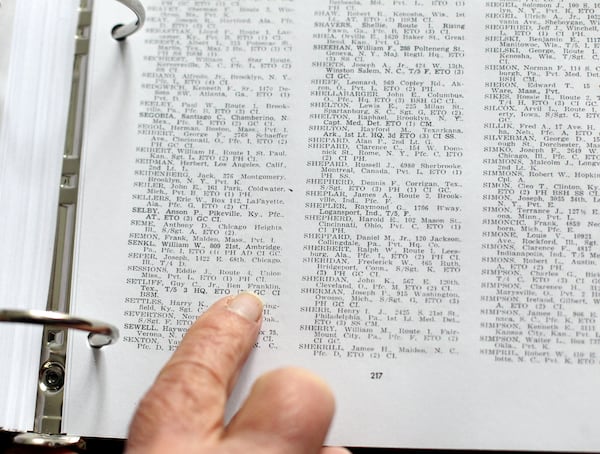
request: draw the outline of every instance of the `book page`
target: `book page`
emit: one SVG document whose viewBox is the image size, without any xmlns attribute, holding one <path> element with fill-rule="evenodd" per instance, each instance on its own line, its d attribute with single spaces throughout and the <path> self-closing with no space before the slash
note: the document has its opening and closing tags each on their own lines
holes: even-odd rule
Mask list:
<svg viewBox="0 0 600 454">
<path fill-rule="evenodd" d="M 121 44 L 111 41 L 108 31 L 124 12 L 117 5 L 96 5 L 91 55 L 74 302 L 76 313 L 113 322 L 122 329 L 119 344 L 92 352 L 81 337 L 72 336 L 64 430 L 81 434 L 124 437 L 136 404 L 193 320 L 216 298 L 243 290 L 253 290 L 265 300 L 264 322 L 257 346 L 234 393 L 232 412 L 256 376 L 277 366 L 298 365 L 314 370 L 332 385 L 338 408 L 328 442 L 350 446 L 545 450 L 594 450 L 600 448 L 600 436 L 592 423 L 600 401 L 596 388 L 600 349 L 598 329 L 598 255 L 597 163 L 600 68 L 596 12 L 584 5 L 461 1 L 283 1 L 251 0 L 234 3 L 149 2 L 146 29 Z"/>
</svg>

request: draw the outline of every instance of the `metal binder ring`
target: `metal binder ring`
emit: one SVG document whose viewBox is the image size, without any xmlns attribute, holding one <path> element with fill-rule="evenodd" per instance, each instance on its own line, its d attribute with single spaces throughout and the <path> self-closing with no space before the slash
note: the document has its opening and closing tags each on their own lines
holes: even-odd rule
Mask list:
<svg viewBox="0 0 600 454">
<path fill-rule="evenodd" d="M 88 337 L 88 342 L 91 347 L 98 348 L 114 343 L 118 340 L 119 334 L 118 329 L 114 326 L 109 324 L 88 319 L 70 316 L 71 315 L 58 312 L 35 310 L 0 310 L 0 322 L 13 322 L 48 325 L 81 330 L 89 332 Z"/>
<path fill-rule="evenodd" d="M 111 32 L 112 37 L 117 40 L 123 40 L 140 29 L 141 29 L 145 21 L 145 9 L 140 0 L 116 0 L 133 11 L 137 15 L 137 20 L 128 24 L 118 24 L 114 26 Z"/>
<path fill-rule="evenodd" d="M 78 436 L 72 436 L 60 434 L 46 434 L 29 432 L 27 433 L 21 433 L 16 435 L 13 439 L 13 443 L 19 445 L 43 447 L 44 448 L 59 448 L 61 447 L 66 448 L 85 449 L 85 441 Z"/>
</svg>

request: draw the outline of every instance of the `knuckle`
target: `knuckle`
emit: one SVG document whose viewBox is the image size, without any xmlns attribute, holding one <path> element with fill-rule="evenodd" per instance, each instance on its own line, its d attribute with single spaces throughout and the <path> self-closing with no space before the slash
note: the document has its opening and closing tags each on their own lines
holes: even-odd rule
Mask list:
<svg viewBox="0 0 600 454">
<path fill-rule="evenodd" d="M 139 404 L 136 418 L 140 426 L 145 428 L 164 429 L 168 427 L 175 427 L 179 430 L 201 430 L 208 431 L 216 429 L 222 421 L 222 415 L 214 410 L 224 408 L 226 400 L 226 395 L 223 389 L 219 375 L 209 366 L 203 363 L 195 361 L 180 361 L 166 365 L 155 383 Z"/>
<path fill-rule="evenodd" d="M 158 378 L 157 381 L 167 394 L 172 394 L 176 393 L 191 399 L 198 395 L 203 394 L 208 389 L 224 389 L 226 386 L 226 379 L 222 376 L 222 372 L 209 362 L 199 357 L 182 357 L 165 365 Z"/>
<path fill-rule="evenodd" d="M 247 350 L 245 337 L 240 335 L 238 331 L 229 327 L 224 323 L 217 320 L 208 320 L 200 326 L 195 327 L 190 337 L 182 342 L 177 356 L 182 360 L 200 364 L 199 368 L 204 368 L 210 373 L 215 373 L 220 378 L 222 383 L 228 384 L 229 375 L 239 366 Z"/>
</svg>

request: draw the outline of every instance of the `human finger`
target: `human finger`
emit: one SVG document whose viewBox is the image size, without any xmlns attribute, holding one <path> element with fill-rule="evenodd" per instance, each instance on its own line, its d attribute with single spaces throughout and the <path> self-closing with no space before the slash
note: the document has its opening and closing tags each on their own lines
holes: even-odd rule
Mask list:
<svg viewBox="0 0 600 454">
<path fill-rule="evenodd" d="M 164 435 L 171 438 L 175 435 L 183 437 L 190 433 L 197 440 L 206 439 L 211 435 L 218 437 L 223 426 L 225 403 L 239 372 L 256 340 L 262 317 L 262 303 L 258 297 L 250 293 L 241 293 L 217 301 L 190 327 L 177 349 L 162 370 L 153 385 L 139 405 L 130 429 L 129 447 L 151 446 L 152 442 Z"/>
</svg>

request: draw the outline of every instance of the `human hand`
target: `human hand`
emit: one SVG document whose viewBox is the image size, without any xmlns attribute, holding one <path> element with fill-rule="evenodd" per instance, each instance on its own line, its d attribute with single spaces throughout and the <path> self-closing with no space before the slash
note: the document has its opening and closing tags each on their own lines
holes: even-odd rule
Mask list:
<svg viewBox="0 0 600 454">
<path fill-rule="evenodd" d="M 323 381 L 304 370 L 293 368 L 280 369 L 266 374 L 257 380 L 244 404 L 228 425 L 224 425 L 225 406 L 240 371 L 256 340 L 262 319 L 262 304 L 257 297 L 249 293 L 242 293 L 234 297 L 223 298 L 210 307 L 190 328 L 179 346 L 139 405 L 131 425 L 127 447 L 128 454 L 146 453 L 234 454 L 238 453 L 349 454 L 345 448 L 321 448 L 334 412 L 334 401 L 330 390 Z"/>
</svg>

